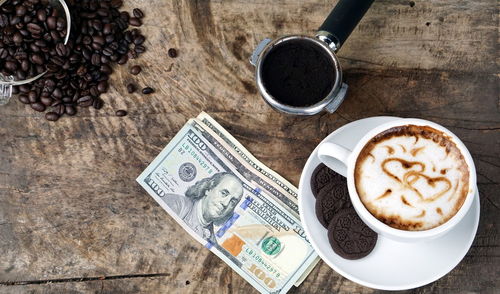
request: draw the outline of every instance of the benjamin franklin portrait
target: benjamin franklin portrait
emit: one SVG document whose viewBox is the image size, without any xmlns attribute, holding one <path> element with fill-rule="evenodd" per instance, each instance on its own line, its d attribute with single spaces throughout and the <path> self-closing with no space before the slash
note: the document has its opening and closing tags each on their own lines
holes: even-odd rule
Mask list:
<svg viewBox="0 0 500 294">
<path fill-rule="evenodd" d="M 235 208 L 241 199 L 243 194 L 243 186 L 240 180 L 231 173 L 225 172 L 221 172 L 207 178 L 202 179 L 187 189 L 185 195 L 167 194 L 163 199 L 166 204 L 191 228 L 204 239 L 216 243 L 214 232 L 214 226 L 221 225 L 227 221 L 233 214 Z"/>
</svg>

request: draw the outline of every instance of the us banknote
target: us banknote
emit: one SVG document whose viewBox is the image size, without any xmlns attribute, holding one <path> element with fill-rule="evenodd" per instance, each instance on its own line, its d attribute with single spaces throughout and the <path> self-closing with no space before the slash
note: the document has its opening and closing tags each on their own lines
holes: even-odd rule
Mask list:
<svg viewBox="0 0 500 294">
<path fill-rule="evenodd" d="M 287 181 L 258 161 L 218 124 L 206 114 L 202 113 L 198 119 L 191 119 L 179 132 L 137 179 L 141 186 L 195 239 L 227 263 L 234 270 L 262 293 L 285 293 L 312 268 L 317 261 L 317 256 L 306 237 L 298 216 L 297 201 L 297 189 Z"/>
</svg>

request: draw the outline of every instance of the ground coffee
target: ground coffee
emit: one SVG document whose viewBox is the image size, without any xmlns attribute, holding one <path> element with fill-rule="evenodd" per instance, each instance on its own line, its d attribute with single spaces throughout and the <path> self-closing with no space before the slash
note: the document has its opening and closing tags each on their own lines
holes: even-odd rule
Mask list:
<svg viewBox="0 0 500 294">
<path fill-rule="evenodd" d="M 283 104 L 298 107 L 313 105 L 326 97 L 334 85 L 335 79 L 335 69 L 333 63 L 325 51 L 320 46 L 309 41 L 293 40 L 276 45 L 268 54 L 265 58 L 263 63 L 262 74 L 264 87 L 275 99 Z"/>
</svg>

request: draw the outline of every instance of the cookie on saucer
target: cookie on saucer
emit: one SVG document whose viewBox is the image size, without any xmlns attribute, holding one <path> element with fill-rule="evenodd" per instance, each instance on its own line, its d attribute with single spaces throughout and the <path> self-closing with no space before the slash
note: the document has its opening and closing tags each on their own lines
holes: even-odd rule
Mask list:
<svg viewBox="0 0 500 294">
<path fill-rule="evenodd" d="M 312 192 L 315 198 L 316 198 L 321 190 L 329 184 L 334 183 L 345 183 L 345 178 L 332 170 L 322 163 L 315 168 L 312 174 L 310 184 Z"/>
<path fill-rule="evenodd" d="M 359 217 L 353 208 L 348 208 L 342 210 L 335 214 L 328 227 L 328 238 L 334 252 L 346 259 L 354 260 L 362 258 L 368 255 L 372 251 L 376 244 L 379 235 L 369 228 Z"/>
<path fill-rule="evenodd" d="M 348 208 L 352 206 L 349 195 L 345 178 L 344 177 L 342 182 L 336 181 L 332 181 L 321 190 L 317 196 L 315 205 L 316 215 L 320 223 L 327 229 L 330 222 L 336 213 L 343 209 Z"/>
</svg>

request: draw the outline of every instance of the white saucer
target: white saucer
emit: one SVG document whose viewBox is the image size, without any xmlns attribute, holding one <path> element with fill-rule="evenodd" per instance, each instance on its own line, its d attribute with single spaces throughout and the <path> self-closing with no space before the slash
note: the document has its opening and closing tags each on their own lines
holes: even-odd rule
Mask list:
<svg viewBox="0 0 500 294">
<path fill-rule="evenodd" d="M 321 163 L 317 156 L 317 147 L 310 156 L 303 170 L 300 181 L 298 194 L 300 216 L 303 226 L 312 245 L 321 258 L 333 269 L 340 274 L 350 280 L 368 287 L 384 290 L 404 290 L 419 287 L 432 282 L 442 277 L 452 270 L 463 258 L 471 246 L 478 227 L 480 210 L 479 197 L 477 193 L 471 208 L 460 223 L 447 234 L 434 240 L 416 243 L 402 243 L 380 236 L 374 249 L 367 257 L 357 260 L 348 260 L 341 257 L 334 252 L 329 243 L 326 230 L 318 221 L 315 212 L 315 200 L 310 188 L 310 178 L 315 167 Z M 366 132 L 380 124 L 396 119 L 395 117 L 372 117 L 350 123 L 338 129 L 325 138 L 322 142 L 332 142 L 340 144 L 348 148 L 353 148 L 357 142 Z M 345 167 L 338 162 L 335 171 L 341 174 L 345 174 Z"/>
</svg>

